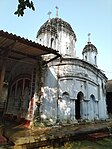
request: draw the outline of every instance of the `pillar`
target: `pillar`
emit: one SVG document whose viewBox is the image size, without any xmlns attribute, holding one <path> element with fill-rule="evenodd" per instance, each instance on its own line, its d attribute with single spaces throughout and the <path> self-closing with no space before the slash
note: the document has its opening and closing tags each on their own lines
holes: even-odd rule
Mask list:
<svg viewBox="0 0 112 149">
<path fill-rule="evenodd" d="M 6 64 L 6 60 L 3 58 L 0 62 L 0 96 L 2 94 L 2 90 L 4 82 L 5 74 Z"/>
</svg>

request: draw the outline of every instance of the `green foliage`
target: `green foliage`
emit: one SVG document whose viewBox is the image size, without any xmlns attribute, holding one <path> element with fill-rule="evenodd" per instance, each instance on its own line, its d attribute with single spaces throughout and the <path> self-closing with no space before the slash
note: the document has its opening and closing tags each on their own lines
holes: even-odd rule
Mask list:
<svg viewBox="0 0 112 149">
<path fill-rule="evenodd" d="M 33 2 L 29 0 L 18 0 L 18 7 L 15 13 L 14 14 L 19 16 L 17 17 L 22 16 L 24 15 L 24 10 L 27 8 L 32 9 L 34 12 L 35 8 Z"/>
</svg>

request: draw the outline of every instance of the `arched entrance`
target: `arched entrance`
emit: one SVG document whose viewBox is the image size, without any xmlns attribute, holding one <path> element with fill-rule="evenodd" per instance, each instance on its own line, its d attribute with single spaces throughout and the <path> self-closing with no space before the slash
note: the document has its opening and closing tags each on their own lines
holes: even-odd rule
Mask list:
<svg viewBox="0 0 112 149">
<path fill-rule="evenodd" d="M 81 92 L 80 91 L 77 95 L 77 99 L 75 103 L 75 116 L 77 120 L 80 119 L 81 119 L 81 102 L 84 98 L 84 94 Z"/>
<path fill-rule="evenodd" d="M 112 92 L 107 92 L 106 98 L 107 110 L 108 113 L 110 118 L 112 117 Z"/>
</svg>

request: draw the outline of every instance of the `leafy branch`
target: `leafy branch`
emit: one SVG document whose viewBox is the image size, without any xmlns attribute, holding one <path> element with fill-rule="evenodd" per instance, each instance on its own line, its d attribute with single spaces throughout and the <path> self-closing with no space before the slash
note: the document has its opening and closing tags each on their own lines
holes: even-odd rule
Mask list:
<svg viewBox="0 0 112 149">
<path fill-rule="evenodd" d="M 18 4 L 19 2 L 18 7 L 14 14 L 17 15 L 19 16 L 17 17 L 22 16 L 24 15 L 24 10 L 27 8 L 32 9 L 34 12 L 35 8 L 33 2 L 29 0 L 18 0 Z"/>
</svg>

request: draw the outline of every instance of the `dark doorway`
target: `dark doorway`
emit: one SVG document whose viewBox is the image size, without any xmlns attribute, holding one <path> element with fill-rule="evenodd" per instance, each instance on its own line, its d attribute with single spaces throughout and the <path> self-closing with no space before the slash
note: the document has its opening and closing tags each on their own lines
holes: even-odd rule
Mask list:
<svg viewBox="0 0 112 149">
<path fill-rule="evenodd" d="M 77 95 L 77 99 L 75 103 L 75 116 L 77 120 L 81 119 L 81 108 L 80 103 L 82 99 L 83 101 L 84 96 L 82 92 L 79 92 Z"/>
<path fill-rule="evenodd" d="M 106 98 L 107 110 L 109 115 L 112 115 L 112 92 L 107 92 Z"/>
</svg>

